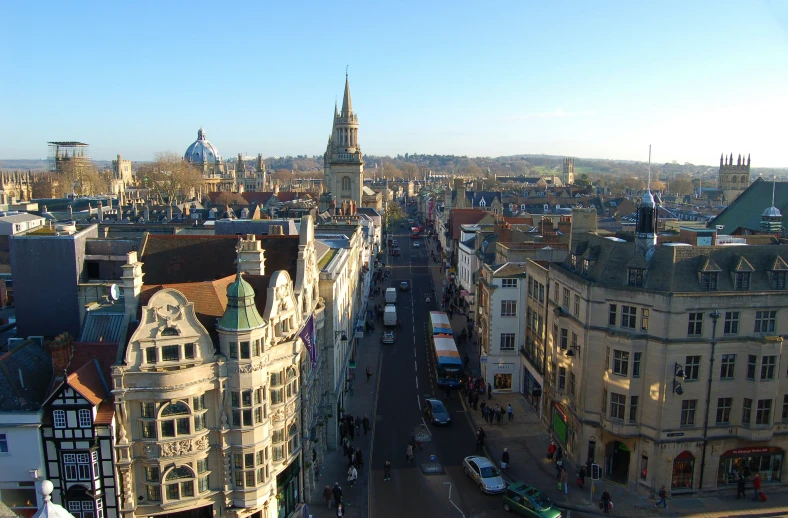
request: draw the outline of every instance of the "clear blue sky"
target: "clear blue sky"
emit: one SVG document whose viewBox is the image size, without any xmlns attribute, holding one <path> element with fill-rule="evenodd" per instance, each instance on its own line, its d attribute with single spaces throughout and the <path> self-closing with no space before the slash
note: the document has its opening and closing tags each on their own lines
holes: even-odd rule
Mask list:
<svg viewBox="0 0 788 518">
<path fill-rule="evenodd" d="M 345 66 L 349 65 L 353 103 L 360 120 L 360 143 L 364 153 L 380 155 L 415 153 L 490 156 L 525 153 L 644 160 L 652 143 L 654 160 L 717 164 L 721 153 L 751 153 L 753 166 L 788 166 L 785 124 L 788 119 L 788 1 L 671 1 L 659 2 L 543 2 L 535 0 L 492 2 L 363 2 L 350 0 L 341 2 L 131 2 L 5 2 L 0 55 L 0 158 L 45 158 L 47 140 L 79 140 L 90 144 L 94 158 L 108 159 L 119 153 L 133 160 L 150 160 L 156 151 L 185 151 L 201 125 L 226 159 L 240 153 L 272 155 L 322 154 L 330 131 L 334 100 L 343 93 Z"/>
</svg>

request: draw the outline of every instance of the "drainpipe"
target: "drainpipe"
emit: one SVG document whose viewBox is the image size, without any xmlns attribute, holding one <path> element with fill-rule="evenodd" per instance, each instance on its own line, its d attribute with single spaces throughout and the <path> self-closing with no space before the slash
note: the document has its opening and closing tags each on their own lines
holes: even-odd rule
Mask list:
<svg viewBox="0 0 788 518">
<path fill-rule="evenodd" d="M 708 429 L 710 409 L 711 390 L 714 371 L 714 359 L 716 344 L 716 330 L 717 322 L 721 314 L 718 310 L 714 310 L 710 315 L 713 321 L 710 364 L 710 370 L 708 379 L 706 403 L 706 409 L 703 433 L 703 441 L 701 463 L 701 470 L 699 478 L 699 482 L 698 491 L 702 490 L 703 478 L 705 470 L 705 464 L 708 441 Z"/>
</svg>

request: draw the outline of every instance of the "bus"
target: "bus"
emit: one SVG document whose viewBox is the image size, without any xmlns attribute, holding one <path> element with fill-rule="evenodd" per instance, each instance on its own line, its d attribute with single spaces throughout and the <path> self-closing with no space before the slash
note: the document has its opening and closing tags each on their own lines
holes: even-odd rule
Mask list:
<svg viewBox="0 0 788 518">
<path fill-rule="evenodd" d="M 439 335 L 445 335 L 452 336 L 453 332 L 449 321 L 448 316 L 445 312 L 431 311 L 429 315 L 430 325 L 431 330 L 430 335 L 432 337 Z"/>
<path fill-rule="evenodd" d="M 432 338 L 432 349 L 436 375 L 436 379 L 438 386 L 456 388 L 461 386 L 461 381 L 463 377 L 463 370 L 462 361 L 453 338 L 447 335 L 437 335 Z"/>
<path fill-rule="evenodd" d="M 418 239 L 420 234 L 419 229 L 418 227 L 412 227 L 411 230 L 411 237 L 414 239 Z"/>
</svg>

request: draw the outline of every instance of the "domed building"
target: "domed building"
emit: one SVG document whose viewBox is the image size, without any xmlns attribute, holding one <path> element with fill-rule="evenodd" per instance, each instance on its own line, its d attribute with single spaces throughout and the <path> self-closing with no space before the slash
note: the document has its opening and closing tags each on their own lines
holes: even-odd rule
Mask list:
<svg viewBox="0 0 788 518">
<path fill-rule="evenodd" d="M 218 149 L 207 139 L 204 129 L 201 126 L 198 131 L 197 138 L 187 149 L 184 155 L 184 160 L 188 162 L 201 171 L 206 181 L 209 191 L 237 191 L 234 171 L 226 171 L 225 164 Z"/>
</svg>

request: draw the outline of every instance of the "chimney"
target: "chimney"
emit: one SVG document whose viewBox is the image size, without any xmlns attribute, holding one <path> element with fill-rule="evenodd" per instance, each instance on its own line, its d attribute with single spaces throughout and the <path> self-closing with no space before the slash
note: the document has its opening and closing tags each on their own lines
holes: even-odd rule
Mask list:
<svg viewBox="0 0 788 518">
<path fill-rule="evenodd" d="M 256 240 L 255 234 L 248 234 L 246 239 L 241 238 L 239 242 L 237 261 L 238 261 L 240 271 L 253 275 L 265 275 L 265 270 L 264 265 L 265 261 L 264 252 L 260 241 Z M 271 226 L 278 226 L 281 231 L 281 226 L 275 225 Z"/>
<path fill-rule="evenodd" d="M 53 373 L 55 379 L 61 379 L 65 378 L 73 354 L 74 348 L 70 335 L 64 332 L 56 337 L 48 343 L 48 348 L 52 359 Z"/>
<path fill-rule="evenodd" d="M 122 265 L 123 274 L 121 278 L 123 285 L 123 293 L 125 304 L 125 316 L 128 322 L 137 320 L 137 312 L 139 301 L 139 297 L 143 283 L 142 263 L 138 261 L 137 251 L 133 251 L 126 254 L 127 258 L 126 264 Z"/>
<path fill-rule="evenodd" d="M 278 224 L 270 224 L 269 227 L 268 235 L 270 236 L 277 235 L 284 235 L 282 226 Z"/>
<path fill-rule="evenodd" d="M 166 211 L 168 221 L 171 221 L 173 217 L 173 208 L 172 204 L 169 204 L 167 207 L 167 213 Z"/>
<path fill-rule="evenodd" d="M 101 201 L 98 201 L 97 210 L 97 220 L 100 222 L 104 221 L 103 220 L 103 206 Z"/>
<path fill-rule="evenodd" d="M 147 223 L 150 219 L 150 205 L 148 204 L 145 205 L 144 214 L 144 218 Z"/>
</svg>

